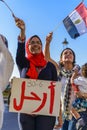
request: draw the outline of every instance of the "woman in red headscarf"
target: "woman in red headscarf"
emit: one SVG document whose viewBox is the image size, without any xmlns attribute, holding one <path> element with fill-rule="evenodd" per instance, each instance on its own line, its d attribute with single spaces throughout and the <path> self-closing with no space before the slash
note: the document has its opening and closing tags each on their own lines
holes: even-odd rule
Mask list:
<svg viewBox="0 0 87 130">
<path fill-rule="evenodd" d="M 16 58 L 16 62 L 20 73 L 20 77 L 22 78 L 26 78 L 37 79 L 39 74 L 42 70 L 44 68 L 46 68 L 48 63 L 47 62 L 44 57 L 42 50 L 42 42 L 40 38 L 36 35 L 33 36 L 29 38 L 25 46 L 25 26 L 24 21 L 18 18 L 15 18 L 16 25 L 20 28 L 21 32 L 18 38 L 18 45 Z M 55 122 L 55 117 L 53 116 L 34 115 L 32 115 L 21 113 L 19 117 L 20 125 L 20 129 L 25 130 L 53 130 L 53 129 Z M 55 73 L 56 69 L 54 65 L 51 63 L 49 63 L 50 69 L 47 69 L 49 76 L 47 76 L 50 80 L 57 80 L 57 73 Z M 45 80 L 43 79 L 47 77 L 46 76 L 44 72 L 43 78 L 41 77 L 39 78 Z M 49 73 L 53 72 L 52 73 L 52 74 Z M 27 52 L 27 56 L 26 54 Z M 56 74 L 53 74 L 54 73 Z"/>
</svg>

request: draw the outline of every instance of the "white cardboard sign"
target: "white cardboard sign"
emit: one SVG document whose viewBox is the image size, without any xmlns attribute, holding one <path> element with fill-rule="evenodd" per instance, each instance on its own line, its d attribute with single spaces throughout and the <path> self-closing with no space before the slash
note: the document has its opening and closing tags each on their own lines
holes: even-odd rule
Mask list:
<svg viewBox="0 0 87 130">
<path fill-rule="evenodd" d="M 13 78 L 12 88 L 11 93 L 10 104 L 9 111 L 12 112 L 17 112 L 31 114 L 47 115 L 52 116 L 58 116 L 59 114 L 60 104 L 61 88 L 61 82 L 52 81 L 40 80 L 29 79 L 21 78 Z"/>
</svg>

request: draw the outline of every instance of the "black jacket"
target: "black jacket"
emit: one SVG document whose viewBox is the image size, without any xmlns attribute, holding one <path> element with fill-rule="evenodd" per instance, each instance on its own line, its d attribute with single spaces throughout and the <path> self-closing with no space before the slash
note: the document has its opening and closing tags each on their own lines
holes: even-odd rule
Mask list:
<svg viewBox="0 0 87 130">
<path fill-rule="evenodd" d="M 16 62 L 20 73 L 20 77 L 23 78 L 28 78 L 30 77 L 26 76 L 26 73 L 30 66 L 30 64 L 29 59 L 28 61 L 25 55 L 25 44 L 23 43 L 18 42 L 18 46 L 16 56 Z M 42 69 L 38 76 L 38 79 L 46 80 L 50 80 L 57 81 L 57 72 L 55 67 L 52 63 L 48 62 L 46 66 Z"/>
</svg>

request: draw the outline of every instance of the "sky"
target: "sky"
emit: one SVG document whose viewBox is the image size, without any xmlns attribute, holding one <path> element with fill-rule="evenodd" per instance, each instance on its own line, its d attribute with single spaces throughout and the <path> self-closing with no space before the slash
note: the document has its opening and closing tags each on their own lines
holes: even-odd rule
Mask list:
<svg viewBox="0 0 87 130">
<path fill-rule="evenodd" d="M 81 0 L 4 0 L 8 5 L 11 9 L 15 15 L 15 16 L 20 18 L 24 20 L 26 27 L 26 40 L 31 36 L 37 34 L 41 39 L 43 44 L 43 48 L 44 50 L 45 40 L 45 39 L 48 34 L 48 33 L 53 31 L 53 38 L 50 46 L 50 50 L 51 56 L 54 60 L 58 62 L 59 60 L 60 54 L 62 50 L 66 47 L 62 44 L 65 38 L 66 38 L 68 42 L 67 47 L 69 47 L 73 49 L 76 55 L 76 63 L 80 65 L 80 66 L 86 62 L 87 62 L 87 32 L 76 39 L 72 39 L 66 30 L 62 22 L 64 18 L 72 12 L 75 8 L 77 6 L 80 4 Z M 16 65 L 15 61 L 17 46 L 17 38 L 20 32 L 19 28 L 17 27 L 16 27 L 14 19 L 12 16 L 12 14 L 10 11 L 3 2 L 0 1 L 0 33 L 4 35 L 7 38 L 9 46 L 9 49 L 13 57 L 14 61 L 14 68 L 13 72 L 12 77 L 19 77 L 19 72 Z M 87 8 L 87 1 L 85 0 L 84 1 L 84 3 Z"/>
</svg>

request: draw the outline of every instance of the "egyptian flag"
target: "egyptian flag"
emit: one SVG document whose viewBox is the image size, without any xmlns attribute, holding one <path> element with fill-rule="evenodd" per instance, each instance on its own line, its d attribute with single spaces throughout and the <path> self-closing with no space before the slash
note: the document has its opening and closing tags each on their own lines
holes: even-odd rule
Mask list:
<svg viewBox="0 0 87 130">
<path fill-rule="evenodd" d="M 87 32 L 87 9 L 83 3 L 80 3 L 74 10 L 71 14 L 70 12 L 70 16 L 69 14 L 63 21 L 65 27 L 72 39 L 73 38 L 74 39 Z"/>
</svg>

